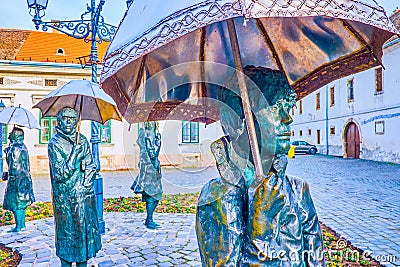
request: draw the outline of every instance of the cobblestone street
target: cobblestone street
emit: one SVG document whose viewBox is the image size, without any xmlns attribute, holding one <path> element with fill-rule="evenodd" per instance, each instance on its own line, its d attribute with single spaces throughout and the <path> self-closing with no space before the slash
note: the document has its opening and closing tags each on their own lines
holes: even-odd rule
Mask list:
<svg viewBox="0 0 400 267">
<path fill-rule="evenodd" d="M 322 156 L 296 155 L 295 159 L 290 159 L 287 174 L 303 178 L 309 183 L 312 195 L 321 221 L 347 239 L 357 247 L 371 252 L 373 256 L 387 266 L 400 266 L 400 226 L 398 218 L 400 218 L 400 165 L 361 160 L 346 159 Z M 143 225 L 144 213 L 105 213 L 107 233 L 103 237 L 104 248 L 91 263 L 101 266 L 196 266 L 200 265 L 194 226 L 194 215 L 185 215 L 157 214 L 156 218 L 163 226 L 161 230 L 149 231 Z M 27 223 L 28 231 L 22 234 L 5 233 L 10 227 L 1 227 L 0 242 L 19 248 L 24 255 L 25 266 L 49 266 L 49 262 L 57 266 L 58 260 L 54 255 L 54 232 L 52 219 Z M 203 184 L 218 175 L 216 169 L 211 167 L 206 169 L 163 169 L 163 181 L 164 193 L 198 192 Z M 104 197 L 131 196 L 130 186 L 137 171 L 124 171 L 122 172 L 103 172 L 104 182 Z M 49 201 L 51 195 L 49 177 L 34 177 L 34 189 L 38 201 Z M 0 184 L 0 202 L 3 200 L 5 182 Z M 47 248 L 42 250 L 41 242 Z"/>
</svg>

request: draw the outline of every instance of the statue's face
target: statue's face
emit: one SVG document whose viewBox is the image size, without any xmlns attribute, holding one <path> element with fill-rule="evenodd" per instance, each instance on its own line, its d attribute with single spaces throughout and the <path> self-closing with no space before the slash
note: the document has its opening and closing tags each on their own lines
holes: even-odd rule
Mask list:
<svg viewBox="0 0 400 267">
<path fill-rule="evenodd" d="M 24 141 L 24 133 L 20 131 L 15 131 L 12 135 L 11 137 L 11 141 L 13 144 L 22 145 Z"/>
<path fill-rule="evenodd" d="M 270 111 L 271 117 L 270 118 L 275 127 L 275 135 L 276 139 L 275 154 L 278 155 L 283 154 L 287 154 L 289 150 L 290 146 L 290 136 L 291 134 L 289 125 L 293 122 L 292 118 L 289 114 L 289 110 L 292 105 L 284 100 L 280 100 L 274 105 L 270 107 Z"/>
<path fill-rule="evenodd" d="M 227 152 L 225 148 L 225 146 L 222 140 L 218 139 L 211 144 L 211 150 L 215 158 L 217 164 L 221 165 L 222 164 L 226 162 L 227 162 Z"/>
<path fill-rule="evenodd" d="M 66 134 L 70 134 L 74 131 L 75 131 L 77 124 L 77 113 L 72 109 L 64 109 L 61 118 L 58 122 L 58 125 L 62 132 Z"/>
</svg>

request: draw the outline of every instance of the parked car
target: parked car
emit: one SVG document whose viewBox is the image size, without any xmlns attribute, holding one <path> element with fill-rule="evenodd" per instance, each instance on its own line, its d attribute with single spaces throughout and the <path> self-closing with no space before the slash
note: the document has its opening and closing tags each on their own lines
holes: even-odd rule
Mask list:
<svg viewBox="0 0 400 267">
<path fill-rule="evenodd" d="M 317 153 L 317 151 L 318 151 L 316 146 L 308 143 L 304 141 L 292 141 L 291 144 L 292 145 L 295 147 L 295 153 L 304 153 L 313 155 Z"/>
</svg>

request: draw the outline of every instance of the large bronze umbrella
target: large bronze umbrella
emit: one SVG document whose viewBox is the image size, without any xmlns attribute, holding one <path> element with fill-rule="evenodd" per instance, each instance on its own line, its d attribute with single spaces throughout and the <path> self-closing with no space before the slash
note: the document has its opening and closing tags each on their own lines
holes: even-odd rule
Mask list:
<svg viewBox="0 0 400 267">
<path fill-rule="evenodd" d="M 398 31 L 387 16 L 383 8 L 377 5 L 374 0 L 199 0 L 167 1 L 163 0 L 137 0 L 130 6 L 104 58 L 101 79 L 102 88 L 113 97 L 126 120 L 131 123 L 146 120 L 160 120 L 167 119 L 194 120 L 207 122 L 218 120 L 218 109 L 213 101 L 204 101 L 205 98 L 215 98 L 215 84 L 220 84 L 232 75 L 229 66 L 238 70 L 238 78 L 245 114 L 250 143 L 257 175 L 262 175 L 262 170 L 252 116 L 243 75 L 239 74 L 245 65 L 253 65 L 282 71 L 300 98 L 336 79 L 362 71 L 381 64 L 382 44 Z M 217 62 L 221 67 L 201 62 Z"/>
</svg>

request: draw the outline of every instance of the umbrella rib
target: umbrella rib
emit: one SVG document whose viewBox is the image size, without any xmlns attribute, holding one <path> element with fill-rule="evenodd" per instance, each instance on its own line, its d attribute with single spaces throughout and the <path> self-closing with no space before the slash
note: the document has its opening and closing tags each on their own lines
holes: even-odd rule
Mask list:
<svg viewBox="0 0 400 267">
<path fill-rule="evenodd" d="M 14 110 L 13 110 L 7 123 L 8 124 L 10 124 L 10 122 L 13 116 L 16 111 L 16 107 L 14 107 Z"/>
<path fill-rule="evenodd" d="M 261 34 L 264 38 L 264 40 L 269 48 L 272 54 L 274 60 L 278 66 L 279 70 L 287 76 L 282 63 L 280 59 L 276 49 L 274 46 L 272 41 L 265 28 L 261 22 L 259 18 L 255 19 L 257 27 L 261 33 Z"/>
<path fill-rule="evenodd" d="M 346 21 L 342 20 L 341 21 L 344 27 L 350 31 L 363 46 L 367 47 L 370 52 L 383 68 L 384 69 L 385 69 L 382 63 L 374 53 L 374 51 L 370 46 L 358 32 Z"/>
<path fill-rule="evenodd" d="M 205 52 L 206 34 L 205 27 L 202 27 L 201 30 L 200 48 L 199 55 L 199 60 L 201 63 L 201 77 L 202 81 L 200 84 L 200 96 L 201 98 L 205 96 L 206 95 L 205 92 L 205 68 L 204 64 L 205 58 Z"/>
<path fill-rule="evenodd" d="M 135 85 L 134 89 L 135 88 L 139 88 L 140 84 L 139 84 L 142 79 L 143 74 L 144 70 L 145 62 L 147 57 L 148 56 L 144 55 L 141 60 L 139 69 L 138 74 Z"/>
<path fill-rule="evenodd" d="M 200 94 L 201 102 L 203 106 L 202 111 L 205 118 L 207 115 L 207 111 L 206 109 L 207 101 L 205 97 L 206 96 L 205 71 L 205 62 L 204 64 L 205 58 L 205 53 L 206 35 L 206 31 L 205 27 L 202 27 L 201 30 L 200 48 L 199 55 L 199 60 L 201 63 L 200 67 L 201 75 L 200 90 Z"/>
<path fill-rule="evenodd" d="M 97 110 L 99 114 L 99 116 L 101 120 L 101 124 L 104 124 L 106 122 L 103 122 L 103 118 L 101 113 L 100 108 L 98 104 L 97 100 L 95 97 L 95 102 L 97 109 Z"/>
<path fill-rule="evenodd" d="M 121 92 L 123 97 L 129 102 L 130 102 L 130 99 L 127 93 L 123 90 L 121 88 L 120 82 L 113 76 L 111 76 L 112 80 L 116 85 L 119 90 L 119 92 Z"/>
<path fill-rule="evenodd" d="M 27 128 L 31 129 L 31 125 L 28 114 L 24 108 L 23 110 L 26 115 L 28 121 L 28 125 L 29 127 Z"/>
<path fill-rule="evenodd" d="M 76 98 L 75 102 L 73 106 L 73 108 L 74 110 L 76 106 L 77 107 L 79 96 L 80 96 L 82 95 L 78 95 Z M 82 102 L 82 97 L 81 100 Z M 79 114 L 78 115 L 79 117 Z"/>
<path fill-rule="evenodd" d="M 43 112 L 42 110 L 42 114 L 44 117 L 46 113 L 51 109 L 52 105 L 53 105 L 59 100 L 60 96 L 57 96 L 57 97 L 53 103 L 53 104 L 48 106 L 46 110 Z"/>
</svg>

